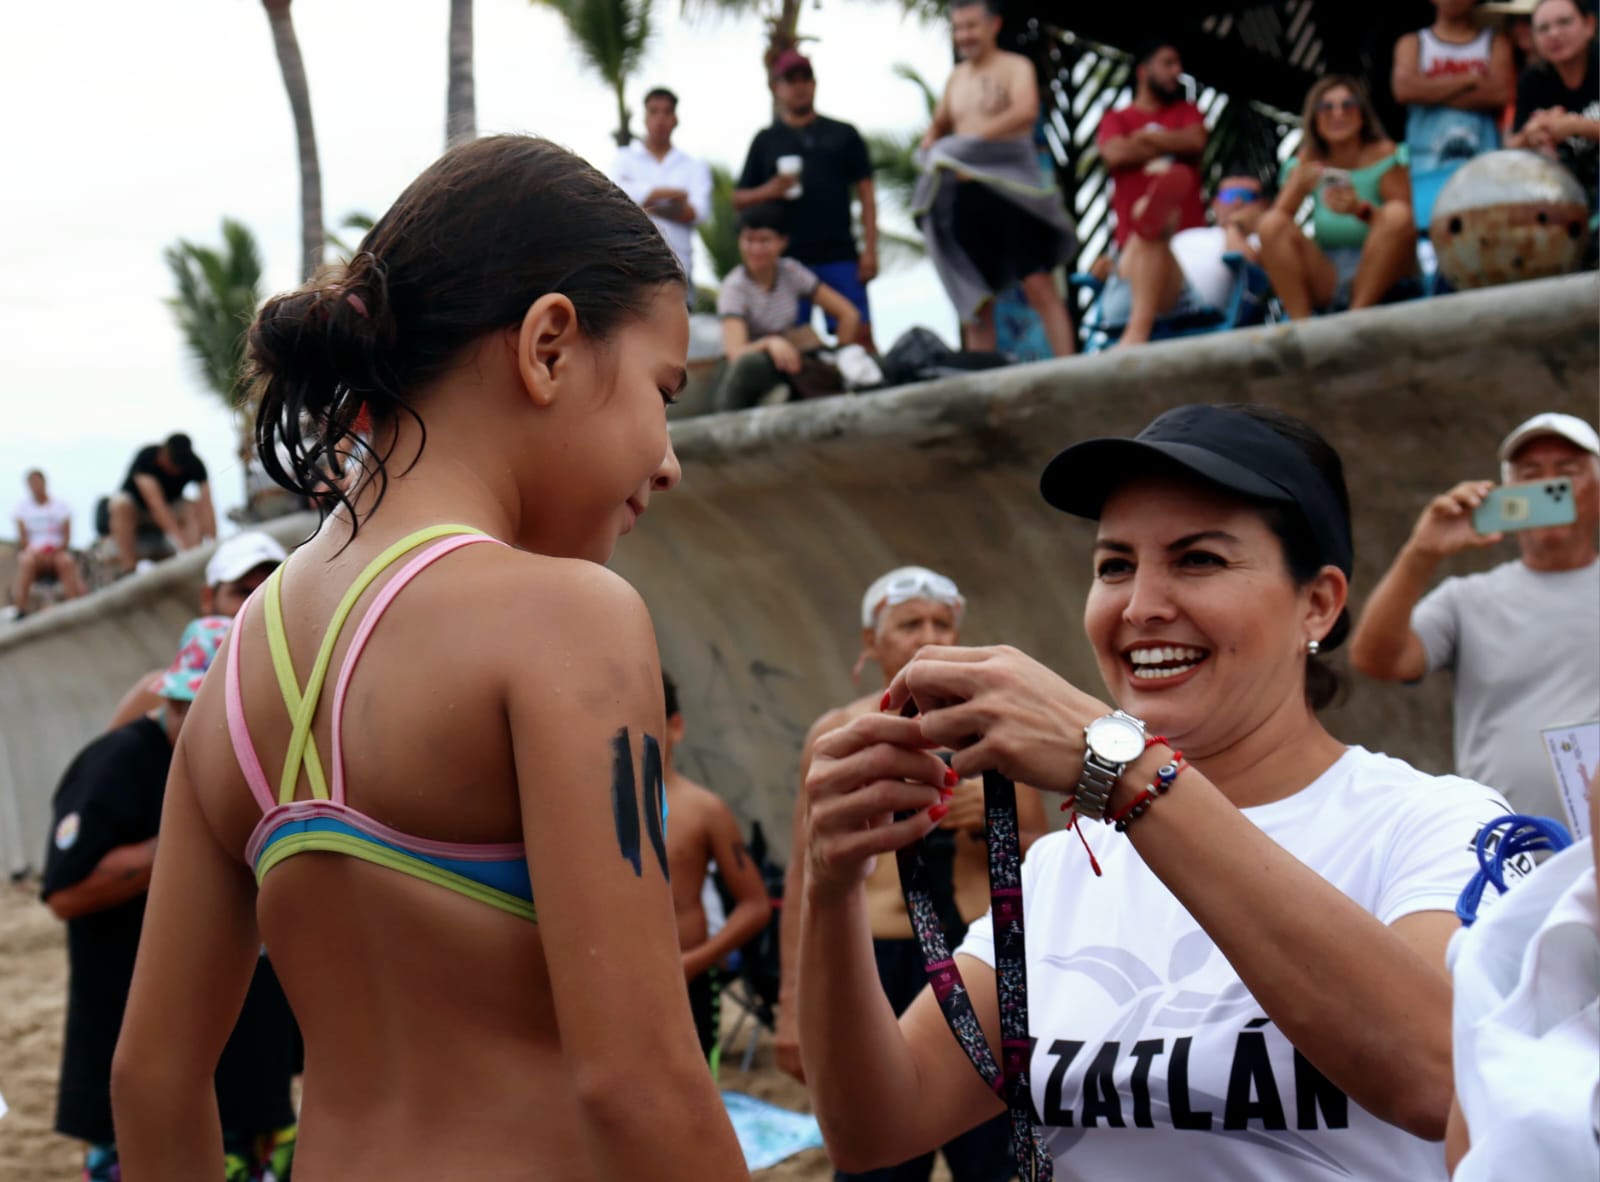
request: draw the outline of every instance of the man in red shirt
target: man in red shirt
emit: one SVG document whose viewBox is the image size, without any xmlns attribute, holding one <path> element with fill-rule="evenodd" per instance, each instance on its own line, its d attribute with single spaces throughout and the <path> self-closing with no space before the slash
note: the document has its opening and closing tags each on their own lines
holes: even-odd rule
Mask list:
<svg viewBox="0 0 1600 1182">
<path fill-rule="evenodd" d="M 1208 139 L 1202 111 L 1188 99 L 1181 80 L 1182 60 L 1175 46 L 1155 39 L 1137 49 L 1134 59 L 1135 90 L 1132 104 L 1104 115 L 1097 136 L 1098 150 L 1112 177 L 1116 245 L 1121 248 L 1133 232 L 1150 239 L 1206 224 L 1198 167 Z"/>
</svg>

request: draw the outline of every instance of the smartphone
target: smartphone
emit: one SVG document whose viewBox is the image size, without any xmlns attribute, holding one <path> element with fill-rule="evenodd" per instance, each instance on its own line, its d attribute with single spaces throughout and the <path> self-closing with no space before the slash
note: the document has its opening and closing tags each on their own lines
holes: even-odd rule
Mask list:
<svg viewBox="0 0 1600 1182">
<path fill-rule="evenodd" d="M 1473 514 L 1473 528 L 1481 535 L 1573 524 L 1576 519 L 1576 508 L 1570 480 L 1562 478 L 1501 486 L 1492 490 Z"/>
<path fill-rule="evenodd" d="M 1351 174 L 1348 170 L 1332 167 L 1324 166 L 1321 175 L 1321 186 L 1325 189 L 1331 187 L 1351 187 Z"/>
</svg>

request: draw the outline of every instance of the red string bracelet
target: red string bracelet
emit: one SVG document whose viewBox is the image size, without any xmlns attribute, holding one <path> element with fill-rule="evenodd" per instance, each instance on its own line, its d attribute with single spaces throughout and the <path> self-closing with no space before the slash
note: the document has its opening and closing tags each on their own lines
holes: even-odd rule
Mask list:
<svg viewBox="0 0 1600 1182">
<path fill-rule="evenodd" d="M 1118 812 L 1105 818 L 1119 832 L 1125 832 L 1130 825 L 1147 811 L 1159 795 L 1166 793 L 1176 779 L 1188 766 L 1181 752 L 1174 749 L 1172 759 L 1157 770 L 1154 782 L 1148 787 L 1140 791 L 1131 802 Z"/>
</svg>

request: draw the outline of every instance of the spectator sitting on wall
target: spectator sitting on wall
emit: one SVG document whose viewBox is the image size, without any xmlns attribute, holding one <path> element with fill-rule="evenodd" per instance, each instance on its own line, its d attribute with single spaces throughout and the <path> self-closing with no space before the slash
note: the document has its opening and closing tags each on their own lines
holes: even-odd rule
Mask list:
<svg viewBox="0 0 1600 1182">
<path fill-rule="evenodd" d="M 996 350 L 995 299 L 1018 283 L 1043 328 L 1053 356 L 1070 356 L 1076 349 L 1075 332 L 1053 272 L 1076 252 L 1076 236 L 1053 180 L 1046 180 L 1031 136 L 1040 110 L 1035 66 L 1025 56 L 997 48 L 1001 19 L 988 0 L 952 0 L 950 9 L 955 47 L 960 57 L 920 146 L 919 161 L 924 167 L 913 206 L 937 272 L 963 324 L 966 349 L 983 352 Z"/>
<path fill-rule="evenodd" d="M 33 585 L 40 575 L 53 575 L 60 583 L 68 598 L 76 598 L 86 593 L 76 557 L 70 549 L 71 509 L 66 503 L 49 495 L 45 474 L 36 468 L 25 475 L 29 495 L 19 502 L 12 513 L 17 532 L 18 560 L 19 567 L 13 594 L 17 620 L 26 616 Z"/>
<path fill-rule="evenodd" d="M 1600 188 L 1600 52 L 1596 45 L 1596 16 L 1576 0 L 1541 0 L 1533 15 L 1534 46 L 1542 62 L 1525 70 L 1517 86 L 1516 128 L 1508 146 L 1532 149 L 1557 160 L 1570 170 L 1587 193 L 1591 209 L 1595 209 Z"/>
<path fill-rule="evenodd" d="M 192 621 L 184 631 L 175 662 L 162 676 L 157 710 L 96 738 L 71 762 L 52 799 L 53 827 L 42 884 L 42 898 L 56 917 L 66 923 L 69 970 L 66 1022 L 55 1129 L 86 1144 L 85 1182 L 112 1182 L 121 1177 L 110 1098 L 113 1053 L 119 1037 L 142 929 L 169 769 L 191 703 L 229 628 L 227 618 L 207 617 Z M 293 1021 L 285 1004 L 262 1008 L 259 972 L 215 1070 L 214 1084 L 230 1178 L 258 1178 L 267 1164 L 282 1178 L 292 1151 L 295 1115 L 291 1100 Z"/>
<path fill-rule="evenodd" d="M 1283 164 L 1278 200 L 1260 225 L 1261 260 L 1286 314 L 1298 320 L 1318 310 L 1367 307 L 1379 303 L 1399 280 L 1416 272 L 1416 237 L 1406 150 L 1389 139 L 1360 82 L 1347 75 L 1328 75 L 1315 82 L 1308 93 L 1302 117 L 1304 139 L 1297 155 Z M 1312 235 L 1308 238 L 1294 218 L 1307 197 L 1313 200 Z"/>
<path fill-rule="evenodd" d="M 1437 16 L 1432 26 L 1401 36 L 1395 46 L 1391 85 L 1394 101 L 1408 105 L 1406 136 L 1411 168 L 1419 173 L 1445 167 L 1500 146 L 1498 119 L 1514 90 L 1511 42 L 1491 27 L 1483 27 L 1473 19 L 1474 0 L 1433 0 Z"/>
<path fill-rule="evenodd" d="M 1568 414 L 1537 414 L 1511 432 L 1501 445 L 1502 479 L 1508 482 L 1569 478 L 1578 515 L 1575 524 L 1518 532 L 1519 557 L 1484 573 L 1448 578 L 1424 596 L 1439 564 L 1454 555 L 1497 544 L 1502 536 L 1477 534 L 1472 513 L 1494 486 L 1488 481 L 1465 481 L 1430 501 L 1392 566 L 1372 593 L 1352 638 L 1352 663 L 1360 672 L 1384 680 L 1414 683 L 1443 668 L 1453 673 L 1455 771 L 1499 789 L 1519 814 L 1563 816 L 1540 731 L 1545 727 L 1594 718 L 1600 698 L 1600 451 L 1600 439 L 1591 425 Z"/>
<path fill-rule="evenodd" d="M 136 454 L 120 491 L 112 495 L 109 502 L 109 524 L 111 536 L 118 549 L 122 572 L 133 572 L 138 561 L 136 538 L 141 529 L 159 528 L 176 550 L 185 551 L 217 536 L 217 531 L 206 466 L 194 452 L 189 435 L 176 432 L 162 443 L 145 446 Z M 182 495 L 190 483 L 197 485 L 196 497 L 191 502 Z"/>
<path fill-rule="evenodd" d="M 663 673 L 666 724 L 661 756 L 666 808 L 670 820 L 665 837 L 678 931 L 693 1016 L 703 1052 L 710 1058 L 720 1042 L 721 963 L 761 933 L 770 922 L 773 906 L 760 870 L 746 850 L 734 813 L 721 797 L 676 771 L 672 755 L 682 742 L 685 728 L 675 683 Z M 733 911 L 713 934 L 702 899 L 702 887 L 713 870 L 736 900 Z"/>
<path fill-rule="evenodd" d="M 769 77 L 777 119 L 754 137 L 732 198 L 739 211 L 768 202 L 782 202 L 788 207 L 788 253 L 853 304 L 859 316 L 853 335 L 844 333 L 836 314 L 825 308 L 827 330 L 836 334 L 841 344 L 858 343 L 874 352 L 867 286 L 878 274 L 876 201 L 871 161 L 864 141 L 853 125 L 819 115 L 815 109 L 815 77 L 810 60 L 791 48 L 772 61 Z M 858 254 L 852 223 L 852 200 L 859 201 L 862 244 Z M 801 300 L 796 324 L 811 324 L 811 301 Z"/>
<path fill-rule="evenodd" d="M 235 535 L 218 545 L 205 567 L 205 584 L 200 592 L 199 604 L 201 616 L 233 618 L 249 596 L 287 556 L 282 546 L 268 534 L 257 530 Z M 160 707 L 159 689 L 166 671 L 158 668 L 142 676 L 125 694 L 114 711 L 106 729 L 115 730 Z"/>
<path fill-rule="evenodd" d="M 717 309 L 722 325 L 726 370 L 712 398 L 717 412 L 748 408 L 776 386 L 786 383 L 794 393 L 837 392 L 843 388 L 836 373 L 814 356 L 822 343 L 808 324 L 797 324 L 797 306 L 803 301 L 815 302 L 836 321 L 841 344 L 855 338 L 859 317 L 855 306 L 801 262 L 784 254 L 790 241 L 785 232 L 786 208 L 775 202 L 749 207 L 739 214 L 739 247 L 742 263 L 726 276 L 719 293 Z M 821 381 L 822 391 L 813 390 L 806 378 L 818 377 L 818 365 L 832 373 L 832 381 Z"/>
<path fill-rule="evenodd" d="M 611 169 L 611 179 L 650 216 L 684 271 L 691 305 L 694 291 L 692 269 L 695 227 L 705 222 L 711 214 L 712 176 L 708 165 L 673 146 L 672 137 L 678 125 L 678 96 L 666 87 L 656 87 L 646 94 L 644 102 L 646 136 L 620 149 Z"/>
<path fill-rule="evenodd" d="M 1106 258 L 1096 265 L 1110 271 L 1099 305 L 1102 324 L 1123 327 L 1117 345 L 1133 345 L 1148 341 L 1157 321 L 1206 308 L 1225 308 L 1236 276 L 1223 259 L 1227 253 L 1238 253 L 1253 263 L 1259 259 L 1257 230 L 1265 213 L 1265 194 L 1260 179 L 1239 170 L 1220 179 L 1211 207 L 1213 224 L 1150 239 L 1133 234 L 1115 260 Z"/>
<path fill-rule="evenodd" d="M 1152 239 L 1205 224 L 1205 214 L 1198 168 L 1209 137 L 1200 108 L 1186 98 L 1180 53 L 1169 41 L 1151 40 L 1136 50 L 1132 61 L 1135 83 L 1133 103 L 1104 115 L 1096 135 L 1099 153 L 1111 175 L 1115 244 L 1120 251 L 1135 232 Z"/>
</svg>

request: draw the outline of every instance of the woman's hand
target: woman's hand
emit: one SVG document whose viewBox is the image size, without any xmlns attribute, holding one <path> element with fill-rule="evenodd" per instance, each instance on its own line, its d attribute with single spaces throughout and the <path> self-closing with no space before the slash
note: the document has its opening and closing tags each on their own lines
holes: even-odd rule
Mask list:
<svg viewBox="0 0 1600 1182">
<path fill-rule="evenodd" d="M 1306 159 L 1302 157 L 1290 174 L 1285 188 L 1295 194 L 1294 204 L 1297 204 L 1314 191 L 1321 180 L 1324 166 L 1319 162 Z"/>
<path fill-rule="evenodd" d="M 926 836 L 944 816 L 957 778 L 929 748 L 917 720 L 886 715 L 867 715 L 816 740 L 804 788 L 807 798 L 807 888 L 809 896 L 839 898 L 860 886 L 870 872 L 875 856 L 896 851 Z M 894 814 L 909 811 L 913 815 L 897 821 Z"/>
<path fill-rule="evenodd" d="M 893 680 L 885 699 L 885 710 L 898 711 L 909 701 L 917 703 L 922 738 L 929 743 L 954 750 L 953 767 L 963 778 L 991 769 L 1037 788 L 1072 795 L 1081 773 L 1085 749 L 1084 731 L 1089 723 L 1111 711 L 1103 702 L 1081 691 L 1028 656 L 1009 646 L 974 648 L 929 646 L 922 649 Z"/>
</svg>

